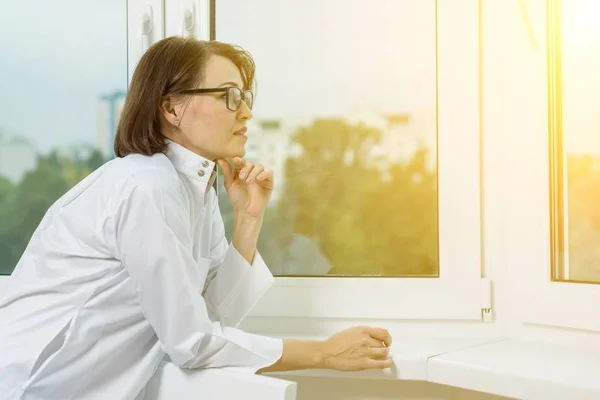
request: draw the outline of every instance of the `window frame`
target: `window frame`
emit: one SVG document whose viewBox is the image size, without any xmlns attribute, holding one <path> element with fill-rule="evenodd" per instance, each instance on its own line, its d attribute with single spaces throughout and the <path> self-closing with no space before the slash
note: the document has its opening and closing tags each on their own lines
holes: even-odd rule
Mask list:
<svg viewBox="0 0 600 400">
<path fill-rule="evenodd" d="M 437 97 L 438 157 L 439 277 L 395 278 L 357 277 L 277 277 L 274 286 L 257 304 L 249 316 L 271 317 L 380 318 L 481 320 L 482 294 L 489 293 L 482 287 L 481 208 L 481 151 L 480 128 L 481 115 L 480 68 L 480 19 L 479 0 L 462 0 L 453 2 L 436 2 L 437 70 Z M 219 36 L 214 17 L 203 19 L 204 23 L 209 23 L 217 41 Z M 167 8 L 179 1 L 167 0 Z M 457 58 L 465 62 L 454 63 Z M 361 292 L 361 297 L 352 295 Z"/>
<path fill-rule="evenodd" d="M 127 0 L 127 29 L 128 57 L 127 61 L 128 65 L 128 83 L 130 83 L 133 73 L 138 62 L 145 51 L 143 47 L 144 38 L 142 34 L 144 17 L 148 16 L 151 23 L 151 34 L 147 36 L 146 47 L 164 38 L 165 36 L 165 12 L 166 0 Z"/>
<path fill-rule="evenodd" d="M 560 92 L 555 86 L 556 71 L 554 61 L 554 32 L 557 15 L 556 0 L 534 0 L 530 4 L 531 25 L 538 43 L 537 47 L 526 54 L 514 54 L 515 49 L 506 49 L 506 63 L 516 63 L 508 77 L 513 91 L 505 104 L 511 104 L 506 115 L 509 120 L 505 140 L 507 149 L 515 149 L 510 158 L 511 165 L 506 190 L 514 194 L 515 200 L 508 206 L 511 221 L 519 224 L 519 229 L 512 229 L 509 242 L 523 268 L 514 279 L 518 282 L 515 286 L 522 306 L 522 321 L 528 324 L 595 331 L 600 331 L 600 319 L 590 317 L 596 314 L 595 305 L 600 304 L 600 284 L 558 281 L 553 280 L 552 271 L 559 256 L 554 247 L 558 243 L 556 227 L 567 226 L 566 182 L 562 189 L 563 202 L 558 201 L 551 175 L 551 159 L 560 148 L 554 139 L 560 134 L 560 108 L 558 115 L 555 95 Z M 560 221 L 552 213 L 553 205 L 563 210 L 565 217 Z M 562 160 L 563 173 L 565 166 L 564 154 L 557 154 Z M 563 246 L 567 245 L 568 238 L 564 236 Z"/>
</svg>

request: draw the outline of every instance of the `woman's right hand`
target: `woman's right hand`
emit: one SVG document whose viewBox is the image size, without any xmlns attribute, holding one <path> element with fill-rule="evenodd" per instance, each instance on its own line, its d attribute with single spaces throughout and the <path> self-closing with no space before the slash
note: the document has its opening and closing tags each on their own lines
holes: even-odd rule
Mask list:
<svg viewBox="0 0 600 400">
<path fill-rule="evenodd" d="M 389 357 L 389 348 L 392 340 L 389 333 L 386 329 L 364 326 L 358 326 L 344 330 L 333 335 L 323 342 L 322 348 L 323 364 L 324 368 L 342 371 L 356 371 L 368 369 L 382 369 L 390 367 L 393 362 Z"/>
</svg>

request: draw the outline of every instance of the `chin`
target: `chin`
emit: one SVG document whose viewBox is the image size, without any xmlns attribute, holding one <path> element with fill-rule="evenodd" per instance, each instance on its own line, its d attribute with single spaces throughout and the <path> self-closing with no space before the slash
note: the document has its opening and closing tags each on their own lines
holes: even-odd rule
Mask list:
<svg viewBox="0 0 600 400">
<path fill-rule="evenodd" d="M 231 157 L 238 157 L 242 158 L 246 155 L 246 151 L 245 146 L 242 147 L 237 149 L 231 152 Z"/>
<path fill-rule="evenodd" d="M 245 149 L 243 150 L 239 152 L 238 152 L 231 157 L 238 157 L 242 158 L 245 157 L 246 153 Z"/>
</svg>

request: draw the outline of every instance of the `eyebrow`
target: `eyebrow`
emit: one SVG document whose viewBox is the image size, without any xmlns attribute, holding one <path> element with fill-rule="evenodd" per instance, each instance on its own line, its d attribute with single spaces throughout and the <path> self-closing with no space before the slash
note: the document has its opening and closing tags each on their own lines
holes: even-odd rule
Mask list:
<svg viewBox="0 0 600 400">
<path fill-rule="evenodd" d="M 239 87 L 239 85 L 237 83 L 233 82 L 228 82 L 224 83 L 218 86 L 218 87 L 227 86 L 232 86 Z"/>
</svg>

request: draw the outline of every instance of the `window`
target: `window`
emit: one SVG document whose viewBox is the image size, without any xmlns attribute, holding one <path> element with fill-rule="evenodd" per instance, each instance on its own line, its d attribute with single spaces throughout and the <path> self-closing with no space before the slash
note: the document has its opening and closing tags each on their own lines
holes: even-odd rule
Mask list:
<svg viewBox="0 0 600 400">
<path fill-rule="evenodd" d="M 507 189 L 517 193 L 522 203 L 509 206 L 511 211 L 520 214 L 517 237 L 522 239 L 523 245 L 516 244 L 512 251 L 518 252 L 523 269 L 517 285 L 529 299 L 524 305 L 526 322 L 538 324 L 600 331 L 600 320 L 591 317 L 596 311 L 594 306 L 600 302 L 600 259 L 597 254 L 598 234 L 597 212 L 593 203 L 598 191 L 598 173 L 597 169 L 598 150 L 596 109 L 599 105 L 596 93 L 600 86 L 596 71 L 600 65 L 600 59 L 592 48 L 600 43 L 599 7 L 597 2 L 589 0 L 569 1 L 547 0 L 532 3 L 530 13 L 534 35 L 539 42 L 526 48 L 512 45 L 509 51 L 511 61 L 519 60 L 517 66 L 511 70 L 513 91 L 509 97 L 512 108 L 508 114 L 515 124 L 506 131 L 506 138 L 512 150 L 511 162 L 514 173 Z"/>
<path fill-rule="evenodd" d="M 70 6 L 62 24 L 65 34 L 60 46 L 36 30 L 36 40 L 49 40 L 43 49 L 54 49 L 49 62 L 30 64 L 44 75 L 43 85 L 63 82 L 61 88 L 53 88 L 51 98 L 35 92 L 24 77 L 10 92 L 18 93 L 29 87 L 29 98 L 40 102 L 11 102 L 1 122 L 19 131 L 36 148 L 28 165 L 26 156 L 18 157 L 29 169 L 43 168 L 43 185 L 58 184 L 31 198 L 42 211 L 55 199 L 87 171 L 87 166 L 111 157 L 109 144 L 127 80 L 145 48 L 165 36 L 182 35 L 233 42 L 247 48 L 255 57 L 258 65 L 258 92 L 248 154 L 276 169 L 278 184 L 259 247 L 278 278 L 275 286 L 256 308 L 255 315 L 475 319 L 481 319 L 481 291 L 479 19 L 478 0 L 446 2 L 381 1 L 375 6 L 367 1 L 301 2 L 210 0 L 130 0 L 126 6 L 105 4 L 95 12 L 109 22 L 85 26 L 85 35 L 73 35 L 90 13 Z M 57 132 L 47 133 L 54 120 L 48 116 L 21 122 L 13 108 L 25 105 L 46 111 L 64 124 L 51 126 Z M 21 208 L 18 184 L 6 178 L 0 187 L 0 202 Z M 63 32 L 45 25 L 58 21 L 40 8 L 37 26 L 43 32 Z M 7 214 L 27 217 L 32 231 L 41 216 L 4 209 Z M 82 111 L 73 117 L 64 102 L 75 97 Z M 19 48 L 26 61 L 38 53 L 25 41 Z M 19 221 L 0 234 L 13 235 L 29 226 Z M 2 146 L 10 155 L 26 151 L 16 143 Z M 11 86 L 23 68 L 0 77 Z M 22 238 L 8 249 L 18 256 L 25 244 Z M 61 74 L 47 67 L 67 59 Z M 227 200 L 221 202 L 227 224 Z M 10 15 L 5 27 L 20 19 Z"/>
<path fill-rule="evenodd" d="M 123 101 L 127 84 L 127 11 L 125 3 L 119 0 L 111 0 L 100 2 L 83 2 L 60 0 L 50 2 L 40 0 L 25 2 L 13 1 L 3 7 L 0 17 L 0 25 L 3 33 L 0 37 L 0 52 L 3 58 L 0 67 L 0 113 L 0 222 L 0 275 L 11 274 L 37 225 L 50 205 L 79 180 L 113 156 L 112 142 L 119 110 Z"/>
<path fill-rule="evenodd" d="M 264 223 L 258 248 L 278 280 L 276 285 L 256 308 L 256 315 L 317 316 L 367 316 L 480 318 L 480 258 L 478 32 L 478 1 L 453 2 L 452 6 L 433 0 L 418 2 L 407 0 L 379 1 L 374 5 L 362 0 L 342 1 L 255 1 L 215 0 L 213 28 L 217 40 L 239 44 L 253 55 L 257 64 L 257 92 L 247 157 L 265 163 L 270 159 L 276 176 L 276 189 Z M 232 219 L 228 201 L 223 190 L 220 203 L 227 226 Z M 423 304 L 404 311 L 402 304 Z M 372 307 L 386 299 L 387 307 Z M 167 9 L 177 9 L 167 1 Z"/>
<path fill-rule="evenodd" d="M 365 8 L 365 0 L 281 2 L 268 0 L 253 2 L 219 0 L 216 4 L 216 39 L 239 44 L 253 54 L 257 63 L 257 98 L 252 129 L 257 149 L 250 149 L 248 156 L 266 162 L 264 155 L 270 147 L 277 147 L 273 168 L 277 180 L 273 200 L 266 214 L 259 249 L 273 273 L 280 275 L 387 276 L 438 276 L 438 254 L 436 52 L 436 1 L 419 2 L 391 0 L 378 2 L 376 7 Z M 228 201 L 222 201 L 222 212 L 229 213 Z M 279 40 L 271 40 L 275 31 Z"/>
</svg>

